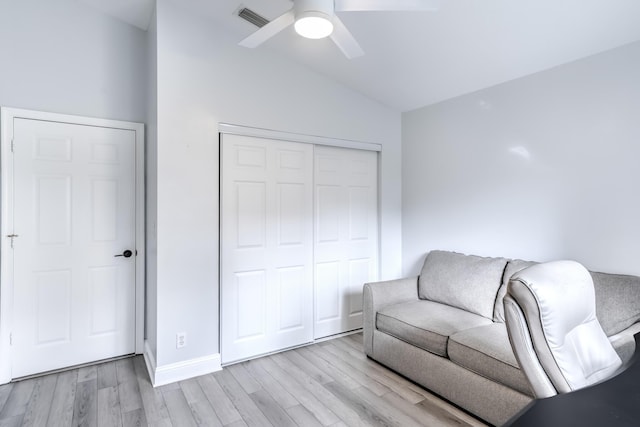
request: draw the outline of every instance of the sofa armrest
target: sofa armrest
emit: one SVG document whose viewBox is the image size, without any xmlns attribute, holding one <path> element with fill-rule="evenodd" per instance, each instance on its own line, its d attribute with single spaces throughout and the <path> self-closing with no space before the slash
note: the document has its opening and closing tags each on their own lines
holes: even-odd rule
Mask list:
<svg viewBox="0 0 640 427">
<path fill-rule="evenodd" d="M 377 312 L 386 306 L 419 299 L 417 289 L 418 281 L 417 277 L 401 279 L 370 283 L 365 283 L 363 290 L 363 340 L 365 353 L 370 356 L 373 356 L 373 332 L 376 327 L 375 321 Z"/>
</svg>

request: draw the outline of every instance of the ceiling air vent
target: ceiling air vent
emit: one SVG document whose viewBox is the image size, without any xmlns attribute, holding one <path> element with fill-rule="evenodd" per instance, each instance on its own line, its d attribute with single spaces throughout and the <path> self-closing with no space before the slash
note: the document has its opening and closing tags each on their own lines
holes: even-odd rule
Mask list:
<svg viewBox="0 0 640 427">
<path fill-rule="evenodd" d="M 255 12 L 243 6 L 238 12 L 238 16 L 243 19 L 258 27 L 262 27 L 270 22 L 265 18 L 259 15 Z"/>
</svg>

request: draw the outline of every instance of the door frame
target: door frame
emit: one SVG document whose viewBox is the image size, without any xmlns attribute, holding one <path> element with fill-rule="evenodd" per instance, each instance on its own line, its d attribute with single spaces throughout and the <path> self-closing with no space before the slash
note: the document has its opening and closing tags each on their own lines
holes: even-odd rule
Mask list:
<svg viewBox="0 0 640 427">
<path fill-rule="evenodd" d="M 145 248 L 145 171 L 144 124 L 131 122 L 94 118 L 13 108 L 0 107 L 0 245 L 0 385 L 12 381 L 12 363 L 11 334 L 13 327 L 13 252 L 11 248 L 11 240 L 8 235 L 13 233 L 13 203 L 14 173 L 12 151 L 15 119 L 25 119 L 58 122 L 71 124 L 130 130 L 135 133 L 135 234 L 137 255 L 135 261 L 135 354 L 143 353 L 144 340 Z"/>
</svg>

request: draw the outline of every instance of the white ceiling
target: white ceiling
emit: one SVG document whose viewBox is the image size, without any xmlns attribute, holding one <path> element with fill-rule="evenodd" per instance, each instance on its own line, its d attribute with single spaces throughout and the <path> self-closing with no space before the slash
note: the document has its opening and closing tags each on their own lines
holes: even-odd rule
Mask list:
<svg viewBox="0 0 640 427">
<path fill-rule="evenodd" d="M 148 28 L 153 10 L 155 0 L 77 0 L 83 3 L 87 4 L 107 14 L 144 30 Z"/>
<path fill-rule="evenodd" d="M 257 49 L 270 49 L 303 64 L 399 111 L 407 111 L 491 86 L 636 41 L 640 40 L 640 0 L 443 0 L 438 12 L 344 12 L 339 15 L 365 51 L 364 56 L 348 61 L 330 40 L 308 40 L 297 36 L 290 27 Z M 180 4 L 222 27 L 241 40 L 257 28 L 234 15 L 241 4 L 272 20 L 292 6 L 291 0 L 178 0 Z M 120 13 L 138 14 L 142 17 L 121 16 L 128 22 L 146 29 L 153 0 L 82 0 L 116 16 Z"/>
</svg>

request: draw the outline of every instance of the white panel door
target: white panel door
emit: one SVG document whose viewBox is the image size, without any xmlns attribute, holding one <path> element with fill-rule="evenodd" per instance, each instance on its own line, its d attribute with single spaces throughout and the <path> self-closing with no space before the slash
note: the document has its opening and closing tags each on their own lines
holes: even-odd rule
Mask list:
<svg viewBox="0 0 640 427">
<path fill-rule="evenodd" d="M 315 339 L 356 329 L 362 327 L 362 289 L 365 282 L 378 280 L 378 226 L 377 153 L 372 151 L 316 146 L 314 167 L 315 183 L 315 228 L 314 243 L 315 281 Z"/>
<path fill-rule="evenodd" d="M 20 377 L 135 352 L 135 131 L 128 130 L 17 118 L 14 123 L 14 230 L 18 237 L 14 238 L 12 364 L 12 378 Z M 129 249 L 133 256 L 119 256 Z"/>
<path fill-rule="evenodd" d="M 221 355 L 223 364 L 313 341 L 312 299 L 313 267 L 312 256 L 313 208 L 312 187 L 313 145 L 225 134 L 222 138 L 221 169 Z"/>
</svg>

